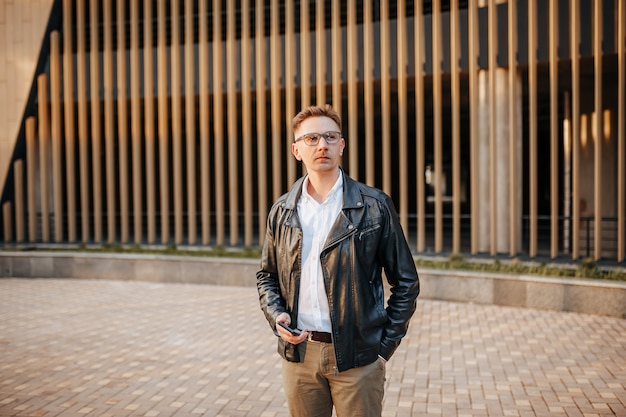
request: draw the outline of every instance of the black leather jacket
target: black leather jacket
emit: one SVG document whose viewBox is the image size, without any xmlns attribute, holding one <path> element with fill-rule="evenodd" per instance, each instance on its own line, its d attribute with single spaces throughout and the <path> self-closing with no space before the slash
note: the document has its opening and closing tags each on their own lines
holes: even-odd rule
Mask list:
<svg viewBox="0 0 626 417">
<path fill-rule="evenodd" d="M 367 365 L 375 361 L 379 355 L 386 359 L 390 358 L 407 332 L 409 320 L 414 312 L 419 291 L 419 281 L 412 255 L 408 246 L 391 199 L 381 191 L 355 181 L 344 175 L 343 194 L 343 207 L 330 231 L 320 257 L 330 310 L 332 332 L 338 371 Z M 302 233 L 297 210 L 297 206 L 304 178 L 300 178 L 289 191 L 275 202 L 269 213 L 260 269 L 256 275 L 261 308 L 276 335 L 275 318 L 285 311 L 290 314 L 293 326 L 297 326 L 299 289 L 302 259 L 301 258 Z M 298 349 L 278 338 L 278 352 L 288 361 L 299 362 Z M 383 267 L 391 291 L 386 309 L 382 271 Z"/>
</svg>

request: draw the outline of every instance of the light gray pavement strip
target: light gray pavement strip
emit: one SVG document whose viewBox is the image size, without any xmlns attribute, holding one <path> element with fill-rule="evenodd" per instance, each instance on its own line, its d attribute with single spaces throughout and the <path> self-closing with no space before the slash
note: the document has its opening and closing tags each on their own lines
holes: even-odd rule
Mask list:
<svg viewBox="0 0 626 417">
<path fill-rule="evenodd" d="M 0 279 L 0 416 L 212 416 L 287 417 L 275 340 L 259 310 L 255 288 L 111 281 L 42 279 Z M 408 335 L 389 364 L 384 416 L 626 416 L 626 319 L 503 307 L 420 300 Z"/>
</svg>

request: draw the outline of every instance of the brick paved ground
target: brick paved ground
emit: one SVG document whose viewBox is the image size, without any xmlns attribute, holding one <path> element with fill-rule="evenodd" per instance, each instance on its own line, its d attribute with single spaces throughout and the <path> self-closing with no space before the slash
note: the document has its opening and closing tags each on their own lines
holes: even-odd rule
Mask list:
<svg viewBox="0 0 626 417">
<path fill-rule="evenodd" d="M 1 279 L 0 284 L 0 416 L 113 416 L 225 416 L 282 417 L 287 415 L 280 379 L 280 361 L 275 351 L 275 341 L 260 312 L 255 289 L 177 284 L 75 280 Z M 388 379 L 383 416 L 626 416 L 626 320 L 587 315 L 421 300 L 409 334 L 388 365 Z"/>
</svg>

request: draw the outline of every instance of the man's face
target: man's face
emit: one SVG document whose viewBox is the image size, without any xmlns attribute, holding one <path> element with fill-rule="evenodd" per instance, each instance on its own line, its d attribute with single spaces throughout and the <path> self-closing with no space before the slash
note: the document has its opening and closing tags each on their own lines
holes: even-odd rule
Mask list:
<svg viewBox="0 0 626 417">
<path fill-rule="evenodd" d="M 331 118 L 320 116 L 322 117 L 310 117 L 303 121 L 294 134 L 297 141 L 292 144 L 292 152 L 297 159 L 303 162 L 308 171 L 330 171 L 335 169 L 339 166 L 345 143 L 342 136 L 338 142 L 333 144 L 329 144 L 324 136 L 318 138 L 318 143 L 312 146 L 306 144 L 304 140 L 297 140 L 305 135 L 314 133 L 339 132 L 339 127 Z"/>
</svg>

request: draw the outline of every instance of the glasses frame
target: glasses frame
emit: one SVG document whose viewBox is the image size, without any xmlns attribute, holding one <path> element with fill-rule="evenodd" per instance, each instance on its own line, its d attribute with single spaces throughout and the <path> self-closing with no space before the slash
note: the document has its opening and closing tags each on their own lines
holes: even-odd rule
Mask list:
<svg viewBox="0 0 626 417">
<path fill-rule="evenodd" d="M 308 146 L 317 146 L 319 142 L 321 137 L 323 137 L 327 144 L 331 145 L 336 144 L 340 142 L 342 138 L 342 133 L 339 131 L 329 131 L 322 133 L 308 133 L 301 136 L 295 139 L 294 143 L 299 141 L 304 140 L 304 143 Z M 338 134 L 339 138 L 335 141 L 329 141 L 330 134 Z M 307 136 L 313 136 L 315 139 L 315 141 L 311 143 L 307 141 Z"/>
</svg>

